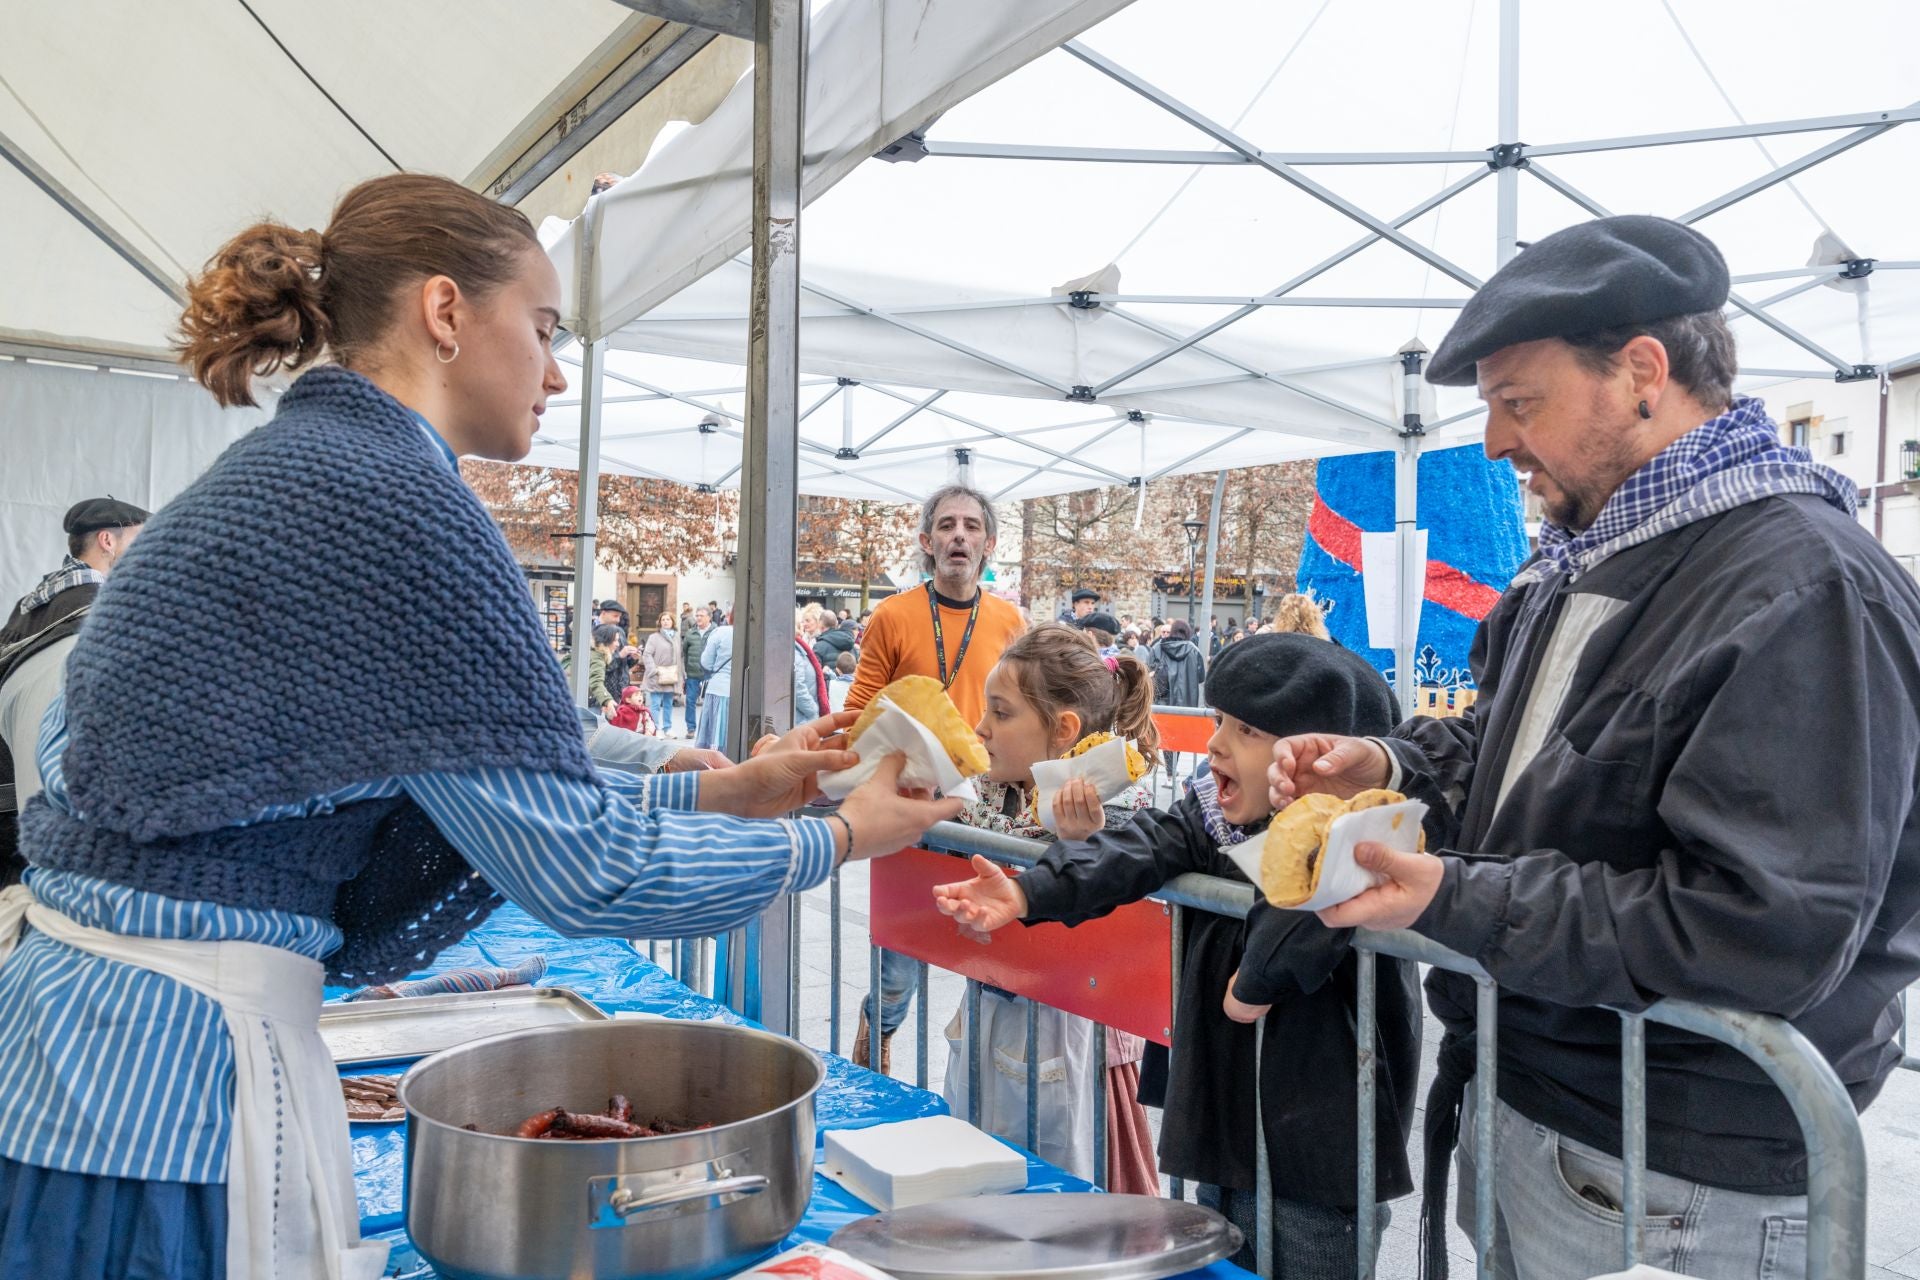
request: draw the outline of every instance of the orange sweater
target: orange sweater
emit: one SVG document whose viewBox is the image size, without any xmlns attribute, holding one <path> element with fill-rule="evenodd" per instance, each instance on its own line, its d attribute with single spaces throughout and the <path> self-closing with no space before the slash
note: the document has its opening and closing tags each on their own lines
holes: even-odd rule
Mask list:
<svg viewBox="0 0 1920 1280">
<path fill-rule="evenodd" d="M 890 682 L 906 675 L 922 675 L 938 679 L 940 674 L 928 604 L 928 589 L 924 584 L 883 600 L 876 608 L 863 642 L 854 682 L 845 704 L 847 710 L 861 710 Z M 1008 644 L 1025 630 L 1025 624 L 1016 607 L 996 596 L 983 594 L 973 635 L 948 694 L 969 728 L 982 720 L 985 708 L 984 682 Z M 949 674 L 966 628 L 969 610 L 941 606 L 941 627 Z"/>
</svg>

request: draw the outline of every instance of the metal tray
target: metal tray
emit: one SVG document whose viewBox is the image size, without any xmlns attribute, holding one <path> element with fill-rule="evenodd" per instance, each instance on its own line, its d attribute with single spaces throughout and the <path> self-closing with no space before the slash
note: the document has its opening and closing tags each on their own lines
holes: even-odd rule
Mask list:
<svg viewBox="0 0 1920 1280">
<path fill-rule="evenodd" d="M 337 1065 L 410 1060 L 495 1033 L 545 1026 L 604 1020 L 609 1016 L 574 991 L 559 986 L 462 993 L 324 1005 L 319 1018 L 319 1031 Z"/>
<path fill-rule="evenodd" d="M 880 1214 L 853 1223 L 834 1233 L 828 1244 L 902 1280 L 1156 1280 L 1195 1269 L 1238 1252 L 1244 1237 L 1220 1214 L 1198 1205 L 1149 1196 L 1069 1193 L 990 1196 L 945 1200 Z"/>
</svg>

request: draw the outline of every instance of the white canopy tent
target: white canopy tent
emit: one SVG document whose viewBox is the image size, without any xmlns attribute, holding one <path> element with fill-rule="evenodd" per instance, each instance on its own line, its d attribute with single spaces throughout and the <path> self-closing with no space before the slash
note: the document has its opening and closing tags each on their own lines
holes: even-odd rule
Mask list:
<svg viewBox="0 0 1920 1280">
<path fill-rule="evenodd" d="M 1142 0 L 970 97 L 948 58 L 896 56 L 881 0 L 839 0 L 813 30 L 805 148 L 807 213 L 799 294 L 797 485 L 813 492 L 911 500 L 954 469 L 1002 499 L 1336 452 L 1395 449 L 1400 673 L 1409 673 L 1421 583 L 1414 553 L 1419 452 L 1477 440 L 1481 416 L 1469 391 L 1432 392 L 1416 373 L 1472 290 L 1525 243 L 1593 215 L 1651 211 L 1698 225 L 1721 245 L 1738 281 L 1729 309 L 1741 342 L 1745 387 L 1790 377 L 1869 378 L 1920 347 L 1920 242 L 1910 220 L 1920 136 L 1896 126 L 1920 117 L 1913 60 L 1920 10 L 1888 0 L 1838 6 L 1626 0 L 1601 21 L 1569 5 L 1469 0 L 1390 11 L 1352 2 L 1215 4 L 1201 27 L 1176 0 Z M 754 489 L 729 447 L 749 415 L 743 363 L 753 331 L 778 336 L 785 322 L 749 306 L 754 266 L 736 257 L 752 86 L 744 83 L 705 125 L 681 133 L 549 243 L 571 293 L 568 325 L 586 344 L 583 400 L 555 405 L 534 459 Z M 980 47 L 1038 41 L 1026 11 L 987 5 L 966 15 Z M 1840 20 L 1862 34 L 1828 73 L 1784 54 L 1834 41 Z"/>
<path fill-rule="evenodd" d="M 1008 498 L 1324 453 L 1400 447 L 1406 410 L 1398 350 L 1413 339 L 1434 346 L 1467 296 L 1515 246 L 1600 212 L 1656 212 L 1693 222 L 1722 245 L 1739 280 L 1731 308 L 1749 388 L 1792 375 L 1863 376 L 1920 348 L 1920 238 L 1908 213 L 1920 191 L 1920 133 L 1895 127 L 1920 115 L 1920 9 L 1886 0 L 1827 6 L 1628 0 L 1600 24 L 1573 6 L 1466 0 L 1389 12 L 1347 0 L 1212 5 L 1203 28 L 1174 0 L 1141 0 L 948 111 L 880 160 L 854 167 L 807 212 L 800 367 L 822 381 L 802 395 L 802 484 L 808 491 L 898 499 L 961 460 L 990 492 Z M 748 85 L 707 122 L 676 137 L 555 241 L 577 333 L 606 340 L 602 466 L 718 485 L 738 483 L 727 435 L 743 412 L 749 268 L 721 233 L 690 254 L 682 219 L 699 174 L 745 181 L 736 156 Z M 1423 448 L 1474 442 L 1480 422 L 1471 393 L 1448 391 L 1420 406 Z M 862 4 L 840 0 L 815 25 L 814 58 L 859 61 Z M 560 466 L 578 458 L 578 423 L 551 412 L 536 457 Z M 844 162 L 851 133 L 832 110 L 825 125 L 809 119 L 808 152 Z M 1787 53 L 1840 41 L 1847 55 L 1811 64 Z M 580 271 L 579 248 L 591 235 L 593 271 Z M 890 67 L 888 93 L 913 97 Z"/>
<path fill-rule="evenodd" d="M 807 491 L 903 499 L 957 466 L 1004 498 L 1331 452 L 1471 443 L 1478 428 L 1470 395 L 1450 392 L 1420 404 L 1422 434 L 1406 440 L 1398 350 L 1412 338 L 1434 345 L 1460 303 L 1508 247 L 1602 209 L 1690 215 L 1727 250 L 1753 312 L 1734 309 L 1750 380 L 1886 365 L 1920 350 L 1914 131 L 1920 10 L 1894 0 L 1730 5 L 1721 0 L 1623 0 L 1604 22 L 1541 0 L 1462 0 L 1384 8 L 1351 0 L 1214 4 L 1204 26 L 1172 0 L 947 5 L 838 0 L 814 24 L 805 239 L 799 484 Z M 494 0 L 452 26 L 425 6 L 332 6 L 322 15 L 279 0 L 142 10 L 28 0 L 0 56 L 0 183 L 0 351 L 158 369 L 180 279 L 249 209 L 315 224 L 344 185 L 399 164 L 459 174 L 542 211 L 571 177 L 554 169 L 562 117 L 589 134 L 680 65 L 739 43 L 602 0 L 530 9 Z M 750 83 L 739 82 L 706 122 L 676 134 L 556 243 L 580 337 L 604 340 L 602 466 L 705 484 L 738 484 L 745 394 Z M 580 423 L 564 402 L 551 412 L 534 460 L 578 464 Z"/>
</svg>

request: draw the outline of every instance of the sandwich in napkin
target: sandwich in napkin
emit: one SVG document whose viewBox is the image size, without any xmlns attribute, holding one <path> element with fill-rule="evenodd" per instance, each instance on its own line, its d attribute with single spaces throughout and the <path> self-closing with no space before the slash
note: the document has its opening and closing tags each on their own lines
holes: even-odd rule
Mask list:
<svg viewBox="0 0 1920 1280">
<path fill-rule="evenodd" d="M 904 676 L 883 688 L 847 732 L 848 746 L 862 757 L 853 768 L 820 775 L 821 791 L 831 799 L 842 799 L 874 774 L 887 757 L 897 753 L 907 757 L 900 779 L 902 787 L 934 787 L 946 796 L 973 799 L 977 794 L 968 778 L 987 772 L 990 764 L 983 744 L 966 724 L 939 681 L 925 676 Z"/>
<path fill-rule="evenodd" d="M 1053 810 L 1054 798 L 1068 780 L 1082 777 L 1091 782 L 1102 804 L 1111 801 L 1148 772 L 1150 767 L 1144 757 L 1133 744 L 1108 731 L 1085 736 L 1063 758 L 1035 763 L 1032 768 L 1035 790 L 1034 806 L 1038 821 L 1047 830 L 1058 832 Z"/>
<path fill-rule="evenodd" d="M 1379 883 L 1379 877 L 1355 863 L 1352 850 L 1363 841 L 1378 842 L 1406 852 L 1424 852 L 1422 825 L 1427 806 L 1388 789 L 1373 789 L 1344 800 L 1317 792 L 1298 797 L 1277 815 L 1264 833 L 1226 851 L 1273 906 L 1315 912 L 1342 903 Z"/>
</svg>

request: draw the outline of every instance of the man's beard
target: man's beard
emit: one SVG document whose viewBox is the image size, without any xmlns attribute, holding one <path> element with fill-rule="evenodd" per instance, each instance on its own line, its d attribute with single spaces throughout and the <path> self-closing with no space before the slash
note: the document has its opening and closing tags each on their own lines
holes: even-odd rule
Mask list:
<svg viewBox="0 0 1920 1280">
<path fill-rule="evenodd" d="M 1609 412 L 1597 401 L 1586 429 L 1592 439 L 1609 442 L 1609 447 L 1597 451 L 1587 459 L 1589 477 L 1579 484 L 1570 483 L 1535 463 L 1535 467 L 1561 492 L 1556 499 L 1543 499 L 1544 513 L 1551 522 L 1577 535 L 1590 528 L 1612 495 L 1637 468 L 1628 443 L 1629 435 L 1635 425 L 1633 418 Z"/>
</svg>

